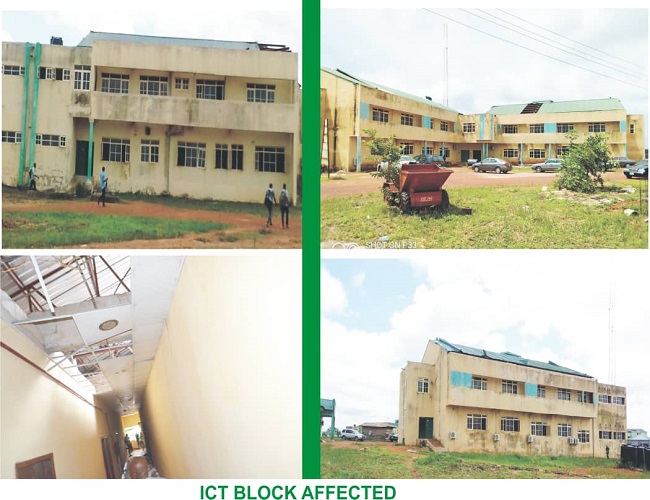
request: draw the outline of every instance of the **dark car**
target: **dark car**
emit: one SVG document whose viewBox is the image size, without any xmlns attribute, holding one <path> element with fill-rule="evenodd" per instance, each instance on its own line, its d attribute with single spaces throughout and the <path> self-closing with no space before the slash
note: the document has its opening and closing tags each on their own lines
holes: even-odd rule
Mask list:
<svg viewBox="0 0 650 500">
<path fill-rule="evenodd" d="M 628 179 L 633 177 L 637 177 L 648 178 L 648 160 L 644 159 L 637 162 L 635 164 L 624 169 L 623 172 Z"/>
<path fill-rule="evenodd" d="M 532 165 L 531 168 L 538 173 L 543 172 L 553 172 L 557 171 L 560 167 L 562 163 L 560 159 L 549 159 L 544 162 Z"/>
<path fill-rule="evenodd" d="M 625 156 L 617 156 L 612 158 L 615 164 L 619 167 L 626 167 L 635 165 L 635 161 L 630 159 Z"/>
<path fill-rule="evenodd" d="M 486 158 L 481 161 L 476 163 L 470 167 L 476 172 L 484 172 L 491 171 L 497 173 L 506 173 L 512 170 L 512 166 L 507 162 L 498 158 Z"/>
<path fill-rule="evenodd" d="M 414 157 L 415 161 L 419 164 L 434 164 L 440 167 L 445 166 L 446 162 L 443 157 L 439 155 L 434 155 L 422 154 Z"/>
</svg>

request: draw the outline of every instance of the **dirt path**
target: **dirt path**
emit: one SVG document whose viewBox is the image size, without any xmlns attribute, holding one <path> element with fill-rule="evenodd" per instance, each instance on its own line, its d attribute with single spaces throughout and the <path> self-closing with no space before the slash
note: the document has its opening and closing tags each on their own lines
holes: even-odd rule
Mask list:
<svg viewBox="0 0 650 500">
<path fill-rule="evenodd" d="M 506 174 L 482 173 L 477 173 L 466 167 L 450 167 L 453 173 L 445 184 L 444 188 L 494 186 L 498 185 L 523 186 L 535 186 L 552 185 L 557 174 L 553 173 L 538 173 L 524 169 Z M 334 197 L 378 193 L 384 179 L 374 177 L 369 173 L 349 173 L 338 175 L 331 175 L 330 179 L 321 181 L 321 198 L 325 199 Z M 625 176 L 620 170 L 605 173 L 603 177 L 606 181 L 624 180 Z"/>
<path fill-rule="evenodd" d="M 184 209 L 140 201 L 132 201 L 107 204 L 105 208 L 92 201 L 72 200 L 54 200 L 34 197 L 29 193 L 12 196 L 3 195 L 2 212 L 24 211 L 29 212 L 49 211 L 58 212 L 147 217 L 180 220 L 191 220 L 227 224 L 231 226 L 225 230 L 186 234 L 178 238 L 151 240 L 136 240 L 105 244 L 94 243 L 83 245 L 77 248 L 119 248 L 142 249 L 264 248 L 301 248 L 302 236 L 302 218 L 290 218 L 290 229 L 282 229 L 279 208 L 274 211 L 274 226 L 268 231 L 265 226 L 267 217 L 246 214 Z"/>
</svg>

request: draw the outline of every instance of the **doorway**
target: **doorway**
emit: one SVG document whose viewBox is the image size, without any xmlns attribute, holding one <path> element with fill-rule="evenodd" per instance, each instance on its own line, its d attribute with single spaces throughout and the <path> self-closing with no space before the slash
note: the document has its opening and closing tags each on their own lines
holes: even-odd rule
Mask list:
<svg viewBox="0 0 650 500">
<path fill-rule="evenodd" d="M 75 173 L 76 176 L 82 176 L 86 177 L 88 174 L 88 159 L 89 141 L 83 141 L 77 140 L 76 145 Z M 91 158 L 91 177 L 93 173 L 92 171 L 92 167 L 94 156 L 94 150 L 93 153 L 93 158 Z"/>
<path fill-rule="evenodd" d="M 419 426 L 418 439 L 429 439 L 433 438 L 433 417 L 419 417 Z"/>
</svg>

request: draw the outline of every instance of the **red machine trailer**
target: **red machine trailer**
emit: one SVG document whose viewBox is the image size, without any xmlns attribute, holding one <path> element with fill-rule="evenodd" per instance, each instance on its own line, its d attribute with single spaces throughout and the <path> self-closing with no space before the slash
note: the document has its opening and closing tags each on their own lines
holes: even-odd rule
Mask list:
<svg viewBox="0 0 650 500">
<path fill-rule="evenodd" d="M 384 183 L 383 188 L 384 198 L 389 206 L 398 206 L 402 211 L 407 212 L 437 207 L 443 211 L 449 207 L 449 197 L 447 191 L 441 188 L 453 172 L 449 170 L 430 164 L 409 164 L 402 166 L 398 176 L 393 183 Z"/>
</svg>

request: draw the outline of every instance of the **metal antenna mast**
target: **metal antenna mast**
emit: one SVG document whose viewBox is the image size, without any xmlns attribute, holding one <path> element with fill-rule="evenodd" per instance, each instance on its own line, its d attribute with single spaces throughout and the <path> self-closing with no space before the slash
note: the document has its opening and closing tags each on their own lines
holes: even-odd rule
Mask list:
<svg viewBox="0 0 650 500">
<path fill-rule="evenodd" d="M 609 364 L 608 383 L 614 385 L 616 382 L 616 367 L 615 344 L 615 333 L 613 317 L 614 311 L 614 298 L 612 282 L 610 278 L 610 292 L 609 315 Z"/>
<path fill-rule="evenodd" d="M 444 60 L 443 77 L 444 81 L 443 98 L 443 104 L 448 107 L 448 45 L 448 27 L 447 23 L 444 23 L 444 37 L 445 41 L 444 54 Z"/>
</svg>

